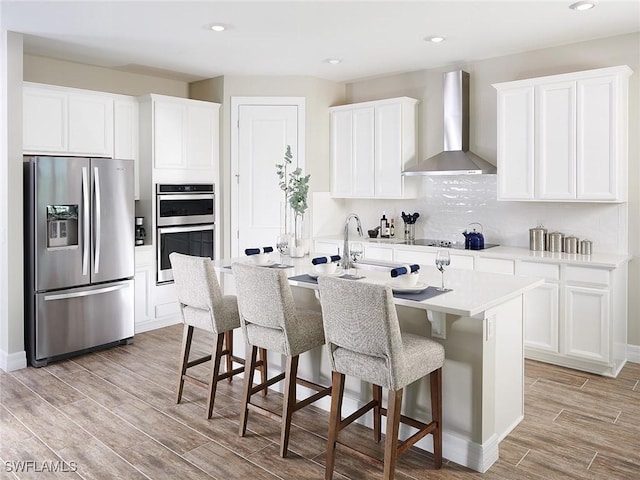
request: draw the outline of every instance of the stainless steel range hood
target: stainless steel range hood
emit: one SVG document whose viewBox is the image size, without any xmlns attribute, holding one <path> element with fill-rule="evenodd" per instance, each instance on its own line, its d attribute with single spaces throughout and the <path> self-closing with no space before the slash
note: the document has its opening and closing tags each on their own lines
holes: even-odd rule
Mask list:
<svg viewBox="0 0 640 480">
<path fill-rule="evenodd" d="M 444 73 L 444 151 L 405 170 L 402 174 L 407 176 L 424 175 L 459 175 L 482 174 L 496 174 L 496 167 L 469 150 L 469 74 L 461 70 Z"/>
</svg>

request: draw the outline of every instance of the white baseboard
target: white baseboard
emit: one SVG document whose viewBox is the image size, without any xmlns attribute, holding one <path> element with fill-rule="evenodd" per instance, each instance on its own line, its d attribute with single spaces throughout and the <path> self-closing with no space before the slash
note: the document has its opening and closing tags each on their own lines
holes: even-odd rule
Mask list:
<svg viewBox="0 0 640 480">
<path fill-rule="evenodd" d="M 635 363 L 640 363 L 640 345 L 634 345 L 628 344 L 627 347 L 627 361 Z"/>
<path fill-rule="evenodd" d="M 6 372 L 9 372 L 25 368 L 27 367 L 26 351 L 21 351 L 10 354 L 0 349 L 0 369 Z"/>
<path fill-rule="evenodd" d="M 156 319 L 152 319 L 139 322 L 136 322 L 135 327 L 135 334 L 139 334 L 144 332 L 161 328 L 176 324 L 181 323 L 181 319 L 177 316 L 169 316 Z"/>
</svg>

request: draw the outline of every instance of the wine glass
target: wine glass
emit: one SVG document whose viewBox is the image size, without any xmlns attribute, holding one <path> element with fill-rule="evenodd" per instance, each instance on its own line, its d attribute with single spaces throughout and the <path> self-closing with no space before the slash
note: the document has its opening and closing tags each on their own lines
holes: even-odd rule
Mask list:
<svg viewBox="0 0 640 480">
<path fill-rule="evenodd" d="M 444 267 L 450 265 L 450 256 L 448 251 L 444 250 L 439 250 L 437 254 L 435 261 L 436 266 L 441 273 L 441 287 L 437 288 L 438 291 L 449 291 L 450 289 L 445 288 L 444 283 Z"/>
<path fill-rule="evenodd" d="M 358 276 L 357 269 L 357 262 L 363 257 L 364 253 L 364 248 L 362 242 L 354 242 L 350 244 L 350 257 L 353 262 L 355 270 L 355 274 L 354 279 L 362 278 L 364 277 Z"/>
<path fill-rule="evenodd" d="M 283 256 L 287 250 L 289 245 L 289 236 L 285 234 L 283 235 L 279 235 L 277 238 L 276 243 L 276 247 L 278 251 L 280 254 L 280 266 L 284 266 L 283 260 Z"/>
</svg>

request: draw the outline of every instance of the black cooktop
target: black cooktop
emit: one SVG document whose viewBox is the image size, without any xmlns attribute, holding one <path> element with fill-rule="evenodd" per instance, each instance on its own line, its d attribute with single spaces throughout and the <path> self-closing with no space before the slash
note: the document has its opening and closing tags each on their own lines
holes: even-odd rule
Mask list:
<svg viewBox="0 0 640 480">
<path fill-rule="evenodd" d="M 415 245 L 428 246 L 440 248 L 465 249 L 465 241 L 452 241 L 433 239 L 417 239 L 413 241 L 407 241 L 404 243 L 411 245 Z M 486 249 L 494 247 L 499 246 L 498 244 L 493 244 L 485 243 L 483 249 Z"/>
</svg>

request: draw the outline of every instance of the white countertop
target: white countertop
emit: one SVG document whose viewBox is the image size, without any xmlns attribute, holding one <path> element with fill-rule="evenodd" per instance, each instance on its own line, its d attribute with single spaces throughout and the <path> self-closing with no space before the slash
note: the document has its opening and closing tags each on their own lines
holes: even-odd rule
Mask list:
<svg viewBox="0 0 640 480">
<path fill-rule="evenodd" d="M 445 286 L 454 290 L 426 300 L 418 301 L 395 298 L 395 304 L 469 317 L 473 317 L 481 314 L 485 311 L 517 296 L 544 283 L 544 280 L 531 277 L 513 276 L 450 268 L 445 271 Z M 301 258 L 292 259 L 284 256 L 285 263 L 295 265 L 286 271 L 288 277 L 299 275 L 312 271 L 311 259 L 316 255 L 312 254 Z M 434 286 L 439 286 L 441 279 L 440 273 L 435 266 L 423 266 L 420 271 L 420 277 L 419 282 Z M 365 279 L 353 281 L 368 281 L 376 283 L 388 283 L 392 280 L 388 272 L 365 270 L 359 270 L 359 273 L 364 275 Z M 246 257 L 214 261 L 215 269 L 222 273 L 232 273 L 228 266 L 234 261 L 251 261 Z M 318 289 L 317 284 L 313 283 L 297 281 L 291 281 L 292 285 L 305 288 Z M 272 260 L 278 260 L 278 255 L 272 253 Z"/>
<path fill-rule="evenodd" d="M 523 248 L 504 246 L 498 246 L 482 250 L 472 250 L 450 249 L 450 254 L 459 255 L 478 256 L 492 258 L 500 258 L 514 260 L 521 260 L 559 264 L 559 263 L 580 265 L 592 267 L 617 268 L 631 260 L 631 255 L 596 253 L 587 255 L 560 253 L 544 251 L 533 251 Z M 357 241 L 381 247 L 411 249 L 427 251 L 436 251 L 442 248 L 405 244 L 401 238 L 389 239 L 379 239 L 359 238 L 351 235 L 350 241 Z M 342 236 L 334 235 L 335 236 L 317 237 L 313 240 L 320 241 L 343 242 Z"/>
</svg>

